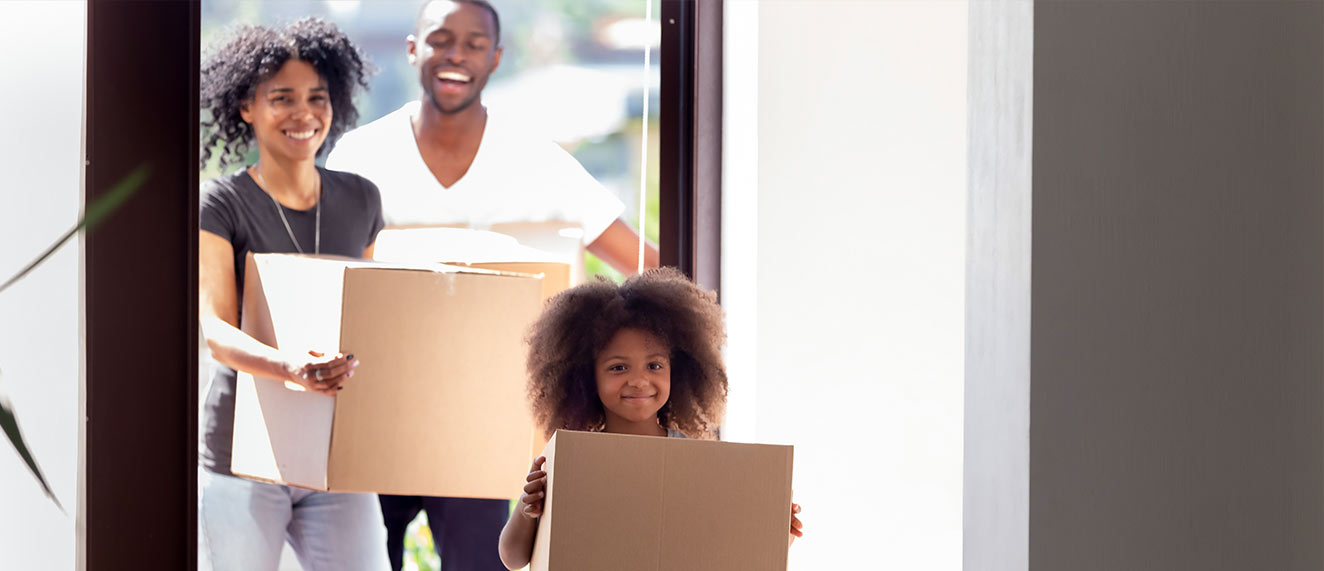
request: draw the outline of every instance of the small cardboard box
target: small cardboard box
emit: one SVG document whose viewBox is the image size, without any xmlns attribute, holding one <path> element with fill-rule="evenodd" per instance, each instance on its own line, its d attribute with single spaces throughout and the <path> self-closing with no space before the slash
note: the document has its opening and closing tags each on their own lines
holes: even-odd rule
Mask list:
<svg viewBox="0 0 1324 571">
<path fill-rule="evenodd" d="M 546 447 L 547 493 L 534 544 L 530 571 L 617 571 L 625 569 L 676 571 L 786 570 L 789 538 L 793 449 L 789 446 L 747 444 L 558 430 Z"/>
<path fill-rule="evenodd" d="M 541 443 L 526 406 L 525 332 L 540 309 L 540 281 L 530 276 L 496 274 L 438 265 L 406 266 L 337 258 L 261 253 L 247 259 L 241 328 L 258 340 L 279 348 L 352 352 L 361 363 L 343 391 L 334 397 L 290 388 L 286 383 L 239 374 L 237 387 L 232 471 L 246 477 L 319 490 L 507 499 L 519 491 L 529 464 Z"/>
<path fill-rule="evenodd" d="M 505 272 L 514 272 L 540 275 L 543 280 L 543 300 L 547 299 L 572 285 L 571 264 L 559 259 L 557 255 L 521 244 L 513 237 L 495 232 L 445 227 L 415 227 L 383 230 L 379 233 L 374 250 L 374 258 L 383 261 L 406 263 L 432 262 Z"/>
</svg>

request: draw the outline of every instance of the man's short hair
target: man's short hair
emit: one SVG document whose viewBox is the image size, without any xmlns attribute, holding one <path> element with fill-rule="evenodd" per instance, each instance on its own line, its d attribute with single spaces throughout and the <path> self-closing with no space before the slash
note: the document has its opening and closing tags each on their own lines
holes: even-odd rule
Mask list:
<svg viewBox="0 0 1324 571">
<path fill-rule="evenodd" d="M 500 47 L 500 32 L 501 28 L 499 16 L 497 12 L 488 0 L 448 0 L 457 3 L 459 3 L 475 5 L 483 9 L 491 16 L 494 26 L 494 38 L 493 43 L 494 47 Z M 421 20 L 428 6 L 437 0 L 427 0 L 421 6 L 416 21 L 416 29 L 420 20 Z"/>
</svg>

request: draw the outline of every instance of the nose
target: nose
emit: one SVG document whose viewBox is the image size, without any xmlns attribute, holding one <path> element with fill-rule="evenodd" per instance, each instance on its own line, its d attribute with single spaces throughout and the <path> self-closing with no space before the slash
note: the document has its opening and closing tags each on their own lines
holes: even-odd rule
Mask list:
<svg viewBox="0 0 1324 571">
<path fill-rule="evenodd" d="M 302 119 L 310 115 L 310 108 L 306 102 L 297 103 L 291 112 L 291 117 L 295 119 Z"/>
<path fill-rule="evenodd" d="M 445 48 L 443 55 L 446 61 L 450 63 L 457 64 L 462 62 L 464 58 L 463 53 L 460 46 L 460 42 L 451 42 L 450 46 Z"/>
<path fill-rule="evenodd" d="M 314 116 L 313 106 L 308 100 L 298 100 L 290 111 L 290 116 L 292 119 L 301 120 Z"/>
</svg>

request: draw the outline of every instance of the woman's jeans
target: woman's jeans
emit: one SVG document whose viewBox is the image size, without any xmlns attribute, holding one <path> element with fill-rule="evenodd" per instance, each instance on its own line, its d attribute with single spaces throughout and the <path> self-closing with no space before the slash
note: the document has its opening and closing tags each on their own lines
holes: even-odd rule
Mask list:
<svg viewBox="0 0 1324 571">
<path fill-rule="evenodd" d="M 198 567 L 200 571 L 269 571 L 277 568 L 284 543 L 288 540 L 305 571 L 385 571 L 389 569 L 386 547 L 386 533 L 376 495 L 320 492 L 254 481 L 219 474 L 198 467 Z"/>
</svg>

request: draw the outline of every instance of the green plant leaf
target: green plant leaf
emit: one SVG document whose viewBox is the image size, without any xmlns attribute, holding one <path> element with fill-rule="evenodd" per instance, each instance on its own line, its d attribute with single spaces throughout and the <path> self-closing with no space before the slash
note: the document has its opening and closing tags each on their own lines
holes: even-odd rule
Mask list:
<svg viewBox="0 0 1324 571">
<path fill-rule="evenodd" d="M 23 459 L 28 468 L 37 479 L 46 494 L 63 513 L 65 511 L 42 474 L 35 460 L 24 441 L 11 405 L 8 401 L 0 398 L 0 425 L 11 443 Z"/>
<path fill-rule="evenodd" d="M 86 207 L 83 214 L 75 225 L 35 259 L 10 278 L 0 285 L 0 293 L 20 280 L 50 257 L 79 232 L 92 230 L 102 222 L 142 187 L 148 178 L 150 169 L 145 163 L 137 168 L 113 186 L 111 190 Z M 22 437 L 16 416 L 9 402 L 0 397 L 0 427 L 48 496 L 63 513 L 64 509 L 54 494 Z"/>
<path fill-rule="evenodd" d="M 85 230 L 90 231 L 116 210 L 144 184 L 148 177 L 150 170 L 147 165 L 141 165 L 122 179 L 107 193 L 96 200 L 85 208 L 84 214 L 74 227 L 67 232 L 41 254 L 12 277 L 0 285 L 0 293 L 20 280 L 52 255 L 79 232 Z"/>
</svg>

